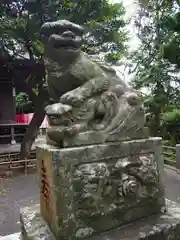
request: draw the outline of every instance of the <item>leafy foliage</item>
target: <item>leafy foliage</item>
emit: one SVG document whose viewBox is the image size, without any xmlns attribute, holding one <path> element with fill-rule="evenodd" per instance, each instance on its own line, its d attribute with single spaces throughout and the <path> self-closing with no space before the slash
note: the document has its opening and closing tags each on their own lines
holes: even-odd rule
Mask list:
<svg viewBox="0 0 180 240">
<path fill-rule="evenodd" d="M 47 21 L 51 21 L 64 18 L 85 26 L 86 31 L 85 36 L 85 40 L 83 48 L 86 52 L 93 54 L 104 53 L 109 61 L 114 60 L 118 60 L 126 49 L 125 43 L 127 39 L 127 34 L 123 29 L 126 23 L 123 21 L 124 9 L 122 3 L 111 4 L 106 0 L 61 0 L 63 1 L 50 0 L 38 1 L 16 0 L 3 1 L 5 2 L 0 6 L 0 29 L 0 37 L 5 48 L 9 49 L 16 55 L 28 53 L 30 58 L 40 57 L 43 53 L 43 48 L 40 40 L 39 31 L 42 24 Z"/>
<path fill-rule="evenodd" d="M 26 113 L 33 112 L 33 108 L 32 103 L 29 99 L 29 97 L 26 93 L 22 92 L 20 92 L 20 93 L 16 95 L 16 112 L 19 113 Z"/>
<path fill-rule="evenodd" d="M 131 71 L 136 73 L 136 75 L 133 83 L 137 89 L 148 89 L 145 99 L 145 104 L 147 112 L 151 116 L 149 124 L 151 130 L 151 134 L 154 135 L 162 134 L 161 129 L 161 114 L 165 113 L 172 106 L 178 108 L 180 102 L 179 97 L 180 92 L 179 69 L 173 64 L 176 63 L 166 57 L 168 50 L 173 57 L 176 50 L 176 57 L 178 54 L 177 49 L 171 50 L 172 49 L 167 50 L 167 46 L 172 40 L 173 32 L 168 29 L 172 23 L 169 17 L 174 14 L 173 2 L 167 1 L 154 0 L 144 1 L 143 0 L 139 2 L 141 7 L 135 21 L 138 37 L 141 42 L 141 48 L 139 49 L 131 55 L 132 61 L 135 65 L 135 68 Z"/>
<path fill-rule="evenodd" d="M 162 120 L 161 127 L 163 131 L 164 137 L 165 139 L 170 140 L 171 143 L 175 145 L 176 143 L 180 143 L 180 109 L 174 109 L 171 111 L 167 112 L 162 115 Z"/>
</svg>

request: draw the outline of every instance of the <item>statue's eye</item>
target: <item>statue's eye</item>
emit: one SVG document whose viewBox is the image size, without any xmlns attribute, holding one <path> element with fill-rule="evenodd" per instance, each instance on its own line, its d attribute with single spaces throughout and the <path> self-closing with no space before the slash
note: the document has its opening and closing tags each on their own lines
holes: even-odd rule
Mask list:
<svg viewBox="0 0 180 240">
<path fill-rule="evenodd" d="M 56 28 L 55 28 L 53 33 L 59 35 L 60 34 L 60 30 Z"/>
<path fill-rule="evenodd" d="M 59 35 L 60 35 L 64 32 L 64 28 L 61 26 L 62 27 L 58 26 L 55 26 L 53 29 L 53 33 Z"/>
</svg>

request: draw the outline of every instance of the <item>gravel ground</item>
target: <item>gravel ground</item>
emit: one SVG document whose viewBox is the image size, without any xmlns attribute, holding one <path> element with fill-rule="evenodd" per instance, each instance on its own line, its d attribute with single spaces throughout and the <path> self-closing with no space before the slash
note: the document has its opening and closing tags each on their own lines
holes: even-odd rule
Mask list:
<svg viewBox="0 0 180 240">
<path fill-rule="evenodd" d="M 26 176 L 24 175 L 8 179 L 0 179 L 0 235 L 4 235 L 13 233 L 21 231 L 20 230 L 19 219 L 19 215 L 20 207 L 30 205 L 34 203 L 38 203 L 39 201 L 39 192 L 37 180 L 35 174 L 30 174 Z"/>
<path fill-rule="evenodd" d="M 34 203 L 39 203 L 39 192 L 37 180 L 35 174 L 30 174 L 26 176 L 23 175 L 9 179 L 0 179 L 0 235 L 12 234 L 20 231 L 19 216 L 20 207 L 30 205 Z M 170 169 L 165 169 L 165 175 L 166 197 L 169 199 L 180 203 L 180 175 L 174 171 Z"/>
<path fill-rule="evenodd" d="M 17 144 L 0 144 L 0 154 L 4 154 L 8 153 L 19 152 L 20 150 L 20 143 L 15 143 Z M 35 150 L 36 146 L 42 143 L 43 141 L 44 143 L 45 137 L 43 136 L 39 136 L 35 141 L 33 145 L 32 146 L 31 150 Z"/>
</svg>

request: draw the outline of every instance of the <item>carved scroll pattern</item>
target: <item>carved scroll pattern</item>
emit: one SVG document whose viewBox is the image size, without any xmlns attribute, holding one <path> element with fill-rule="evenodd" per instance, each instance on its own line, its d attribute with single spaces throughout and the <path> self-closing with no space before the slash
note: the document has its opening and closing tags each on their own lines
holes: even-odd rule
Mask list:
<svg viewBox="0 0 180 240">
<path fill-rule="evenodd" d="M 158 184 L 158 175 L 157 166 L 154 160 L 154 155 L 152 154 L 147 156 L 140 156 L 128 157 L 123 159 L 113 160 L 110 162 L 101 162 L 85 164 L 79 165 L 74 173 L 74 182 L 73 184 L 75 193 L 76 211 L 76 216 L 93 215 L 104 215 L 112 212 L 118 209 L 126 210 L 137 205 L 142 202 L 143 205 L 143 199 L 149 200 L 153 199 L 157 197 L 159 191 Z"/>
</svg>

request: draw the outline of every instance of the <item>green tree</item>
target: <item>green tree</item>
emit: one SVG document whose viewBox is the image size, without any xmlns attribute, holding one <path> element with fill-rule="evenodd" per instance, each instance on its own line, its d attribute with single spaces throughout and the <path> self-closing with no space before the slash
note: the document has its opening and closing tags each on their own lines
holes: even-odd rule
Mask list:
<svg viewBox="0 0 180 240">
<path fill-rule="evenodd" d="M 60 19 L 66 19 L 75 22 L 84 26 L 86 30 L 83 50 L 90 54 L 102 54 L 108 62 L 115 62 L 121 58 L 126 50 L 127 33 L 124 29 L 125 21 L 123 20 L 124 10 L 122 3 L 117 3 L 111 4 L 106 0 L 63 0 L 59 1 L 53 0 L 46 0 L 42 1 L 38 0 L 5 0 L 0 7 L 0 41 L 5 51 L 14 56 L 26 56 L 27 54 L 32 63 L 38 63 L 41 68 L 38 68 L 38 71 L 33 71 L 26 81 L 29 85 L 29 89 L 34 89 L 30 94 L 34 94 L 35 110 L 34 116 L 31 122 L 22 142 L 21 149 L 22 157 L 26 156 L 35 138 L 37 131 L 43 120 L 45 115 L 44 111 L 44 107 L 48 102 L 47 93 L 45 85 L 45 71 L 43 61 L 43 48 L 39 34 L 41 25 L 45 22 Z"/>
<path fill-rule="evenodd" d="M 171 1 L 171 5 L 169 5 L 170 13 L 171 14 L 167 15 L 165 20 L 163 23 L 163 27 L 165 27 L 169 32 L 170 37 L 169 37 L 168 41 L 165 42 L 162 47 L 162 51 L 163 57 L 167 60 L 172 64 L 174 64 L 178 71 L 179 70 L 180 70 L 180 28 L 180 2 L 176 0 L 177 1 L 173 0 Z"/>
<path fill-rule="evenodd" d="M 168 61 L 163 57 L 162 52 L 162 48 L 165 43 L 168 42 L 171 37 L 171 32 L 169 32 L 168 27 L 167 16 L 172 13 L 171 4 L 167 1 L 153 0 L 148 1 L 140 1 L 140 10 L 138 14 L 135 22 L 137 29 L 137 34 L 141 42 L 141 46 L 133 55 L 132 60 L 134 64 L 135 62 L 135 67 L 132 71 L 136 73 L 134 81 L 135 86 L 140 89 L 144 88 L 148 90 L 145 99 L 145 104 L 147 112 L 151 114 L 151 123 L 150 121 L 151 134 L 157 136 L 160 130 L 161 116 L 170 106 L 178 106 L 179 102 L 178 98 L 179 92 L 179 85 L 178 70 Z"/>
<path fill-rule="evenodd" d="M 174 145 L 178 143 L 180 143 L 180 109 L 178 109 L 174 108 L 170 111 L 165 112 L 162 116 L 161 128 L 162 128 L 164 138 L 167 140 L 169 140 L 170 144 Z"/>
</svg>

